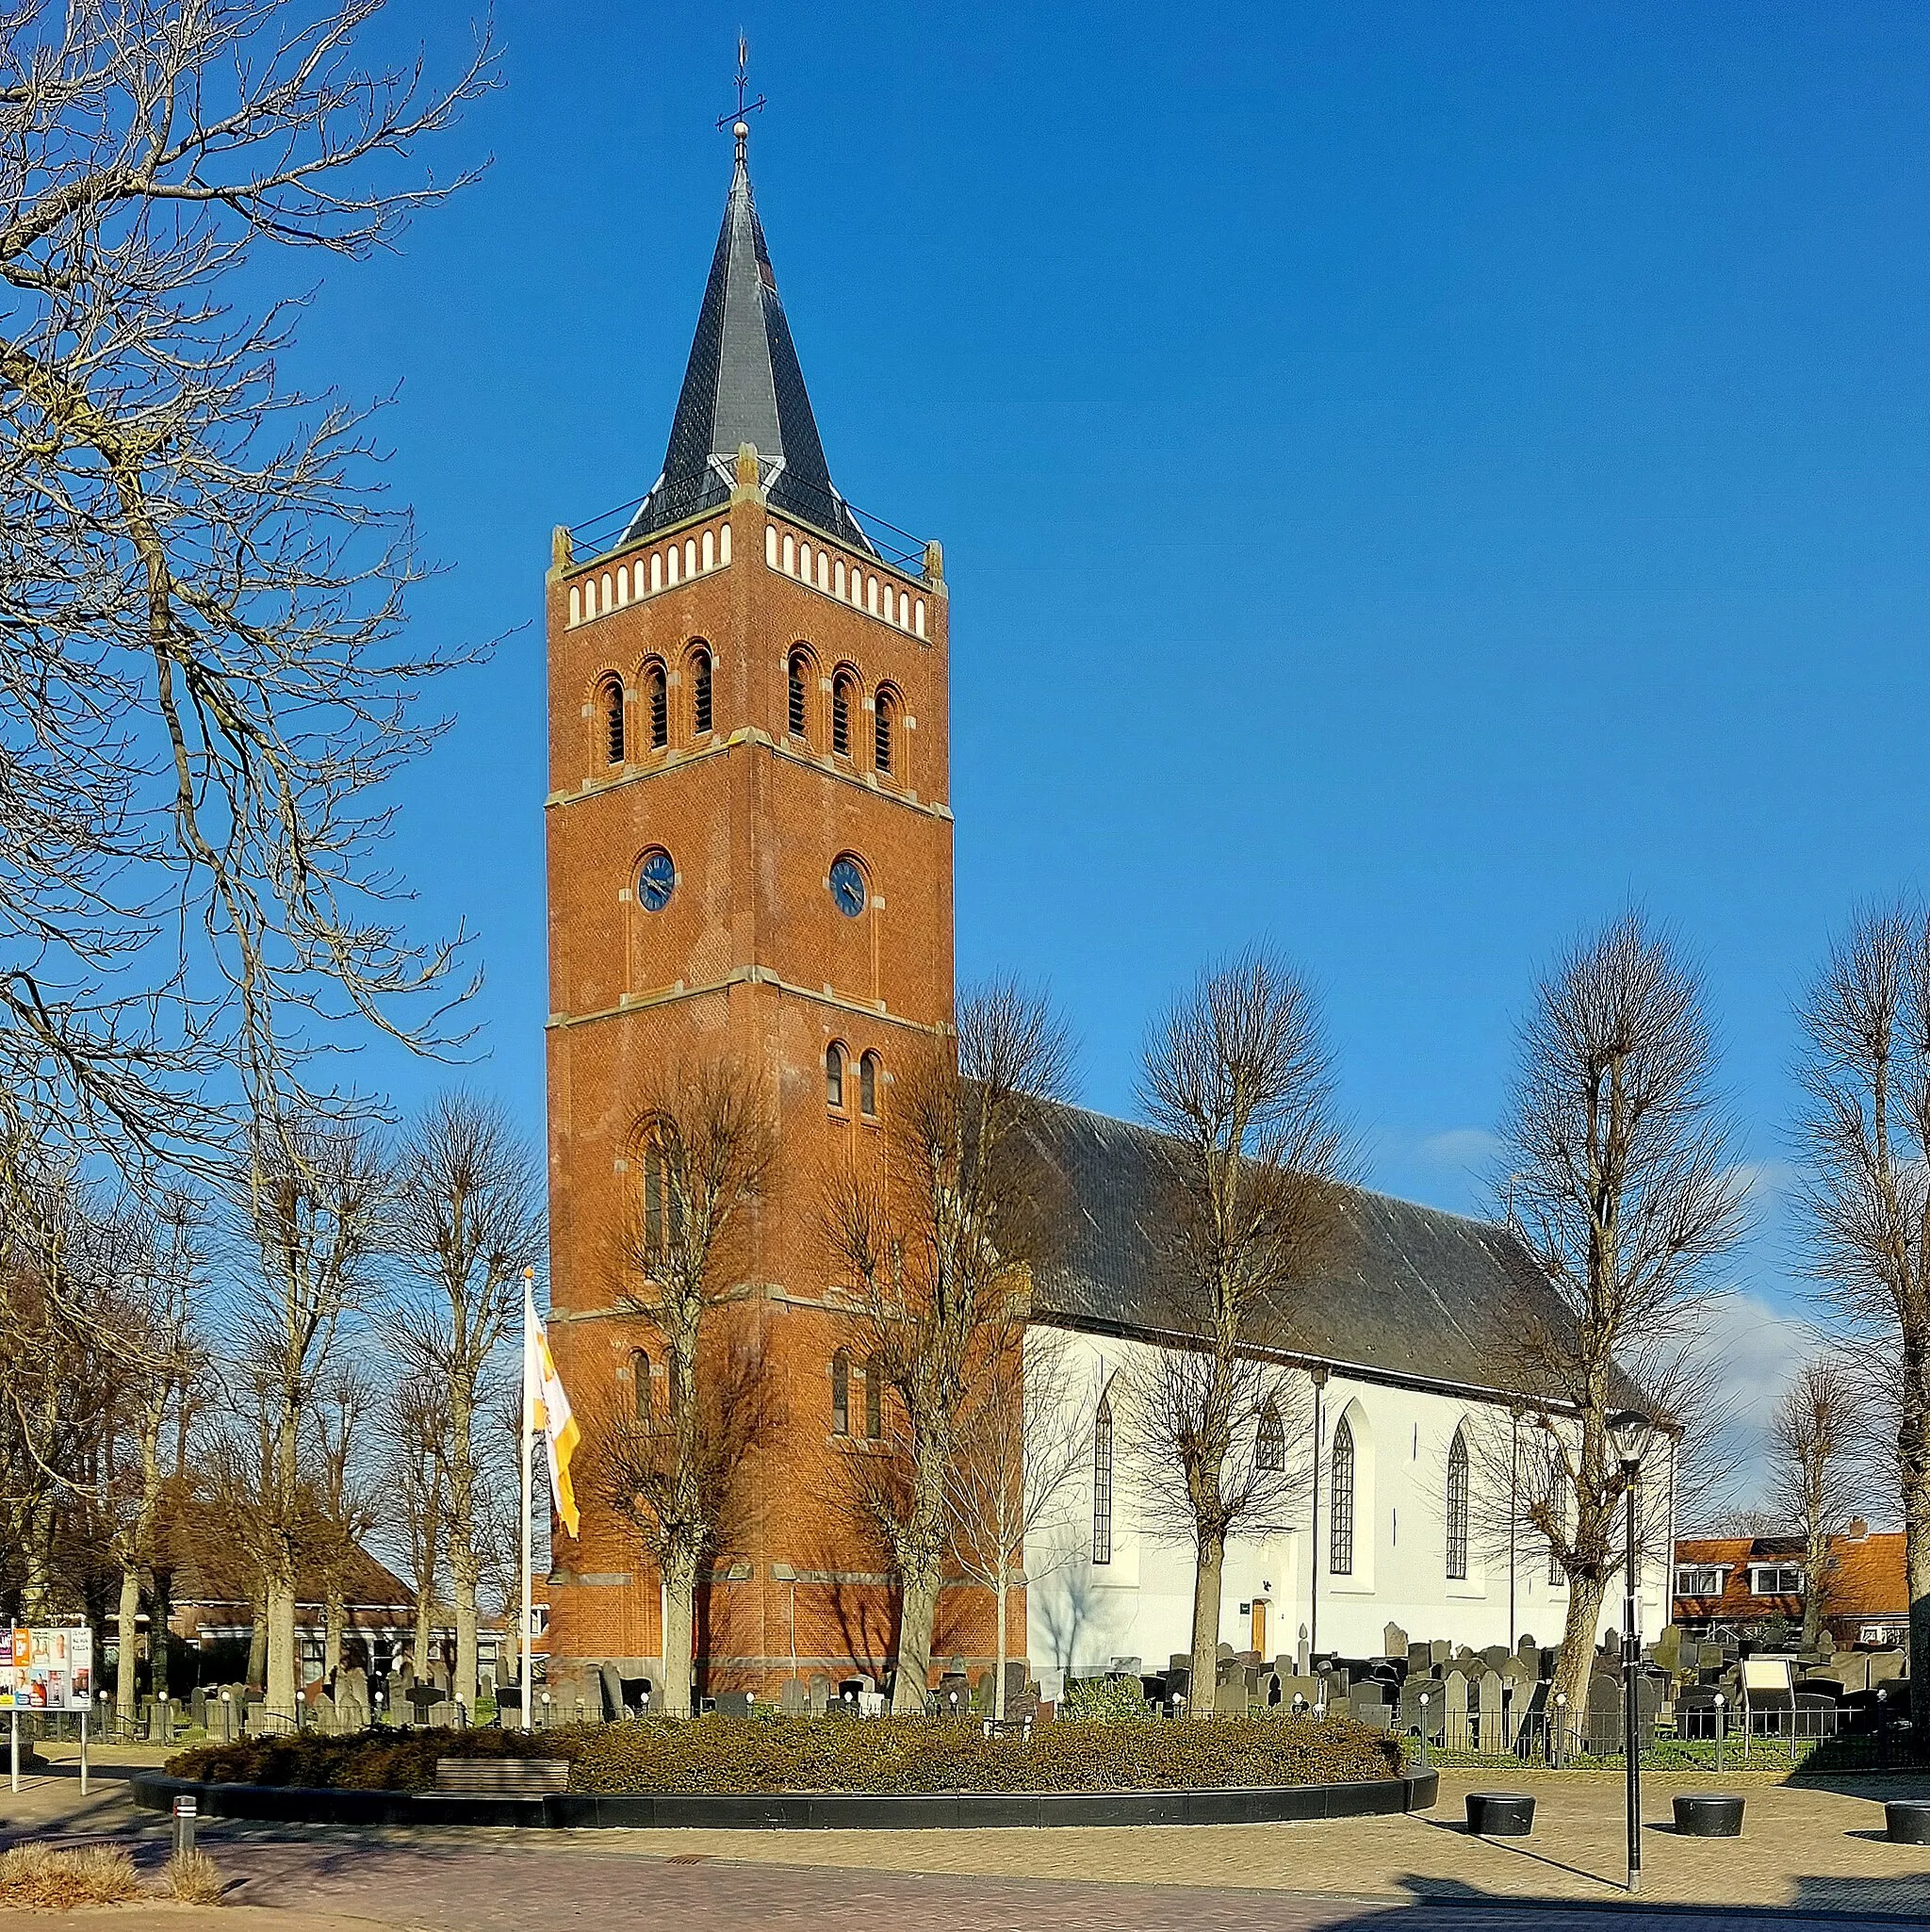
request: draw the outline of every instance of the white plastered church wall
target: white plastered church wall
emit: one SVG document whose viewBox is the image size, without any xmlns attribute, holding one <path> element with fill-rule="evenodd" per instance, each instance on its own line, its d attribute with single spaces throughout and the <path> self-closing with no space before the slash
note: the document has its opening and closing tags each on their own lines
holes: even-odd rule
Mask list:
<svg viewBox="0 0 1930 1932">
<path fill-rule="evenodd" d="M 1478 1488 L 1492 1478 L 1493 1457 L 1473 1453 L 1466 1577 L 1448 1576 L 1448 1465 L 1454 1433 L 1464 1425 L 1504 1442 L 1511 1424 L 1505 1400 L 1333 1374 L 1320 1393 L 1320 1484 L 1317 1537 L 1306 1486 L 1279 1533 L 1230 1543 L 1223 1578 L 1219 1640 L 1237 1651 L 1253 1647 L 1255 1603 L 1263 1604 L 1266 1656 L 1297 1656 L 1303 1632 L 1310 1649 L 1357 1658 L 1381 1655 L 1386 1625 L 1398 1624 L 1413 1641 L 1440 1640 L 1478 1649 L 1531 1636 L 1544 1645 L 1561 1641 L 1569 1606 L 1565 1582 L 1550 1582 L 1546 1545 L 1529 1530 L 1517 1530 L 1512 1554 Z M 1028 1654 L 1031 1667 L 1094 1675 L 1135 1657 L 1148 1673 L 1190 1647 L 1193 1550 L 1155 1523 L 1131 1453 L 1122 1402 L 1151 1343 L 1041 1330 L 1036 1344 L 1069 1350 L 1067 1386 L 1086 1431 L 1088 1454 L 1026 1547 Z M 1091 1417 L 1102 1393 L 1110 1390 L 1115 1413 L 1110 1561 L 1096 1563 Z M 1352 1571 L 1334 1570 L 1333 1443 L 1344 1416 L 1354 1437 Z M 1311 1377 L 1295 1370 L 1288 1465 L 1305 1471 L 1315 1403 Z M 1640 1629 L 1651 1639 L 1666 1619 L 1665 1578 L 1649 1565 L 1642 1579 Z M 1623 1599 L 1619 1578 L 1603 1603 L 1597 1634 L 1621 1626 Z"/>
</svg>

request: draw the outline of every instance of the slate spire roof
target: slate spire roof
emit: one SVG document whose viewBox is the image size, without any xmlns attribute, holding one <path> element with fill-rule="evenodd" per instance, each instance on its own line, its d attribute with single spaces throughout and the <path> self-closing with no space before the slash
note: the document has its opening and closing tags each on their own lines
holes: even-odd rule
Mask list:
<svg viewBox="0 0 1930 1932">
<path fill-rule="evenodd" d="M 662 472 L 630 524 L 625 541 L 643 536 L 728 500 L 739 446 L 754 444 L 771 506 L 866 552 L 872 548 L 832 483 L 755 206 L 746 160 L 747 128 L 738 122 L 732 181 Z"/>
</svg>

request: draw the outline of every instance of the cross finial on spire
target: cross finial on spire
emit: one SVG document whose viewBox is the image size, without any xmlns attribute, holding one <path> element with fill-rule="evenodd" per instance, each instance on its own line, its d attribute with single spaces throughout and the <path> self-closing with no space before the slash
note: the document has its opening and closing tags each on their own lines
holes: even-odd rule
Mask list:
<svg viewBox="0 0 1930 1932">
<path fill-rule="evenodd" d="M 735 138 L 738 160 L 744 160 L 749 130 L 745 116 L 751 112 L 761 111 L 766 104 L 766 97 L 761 92 L 754 101 L 746 102 L 745 96 L 748 86 L 747 62 L 747 38 L 741 32 L 738 38 L 737 68 L 734 79 L 737 102 L 734 112 L 720 116 L 715 123 L 719 131 L 724 131 L 728 123 Z"/>
</svg>

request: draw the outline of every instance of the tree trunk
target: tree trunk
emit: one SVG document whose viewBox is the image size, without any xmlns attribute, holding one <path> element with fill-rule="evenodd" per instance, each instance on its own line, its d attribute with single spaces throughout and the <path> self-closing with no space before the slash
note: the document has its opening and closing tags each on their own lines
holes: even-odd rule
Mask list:
<svg viewBox="0 0 1930 1932">
<path fill-rule="evenodd" d="M 692 1713 L 695 1564 L 674 1559 L 664 1575 L 663 1685 L 665 1711 L 672 1718 L 688 1718 Z"/>
<path fill-rule="evenodd" d="M 45 1624 L 51 1621 L 52 1605 L 51 1566 L 49 1558 L 52 1514 L 51 1505 L 38 1498 L 29 1507 L 25 1518 L 26 1532 L 22 1552 L 24 1571 L 21 1594 L 22 1621 L 30 1624 Z"/>
<path fill-rule="evenodd" d="M 454 1580 L 455 1661 L 450 1694 L 472 1718 L 479 1691 L 477 1585 L 474 1574 L 464 1575 L 466 1565 L 457 1561 Z"/>
<path fill-rule="evenodd" d="M 433 1585 L 417 1591 L 412 1657 L 414 1672 L 418 1680 L 427 1681 L 433 1668 L 432 1656 Z"/>
<path fill-rule="evenodd" d="M 150 1638 L 152 1690 L 155 1699 L 164 1699 L 171 1695 L 170 1651 L 172 1611 L 172 1573 L 164 1568 L 153 1571 L 151 1597 Z"/>
<path fill-rule="evenodd" d="M 296 1648 L 296 1596 L 293 1577 L 286 1575 L 270 1579 L 267 1596 L 267 1641 L 266 1702 L 269 1713 L 293 1729 L 296 1721 L 299 1680 Z"/>
<path fill-rule="evenodd" d="M 1198 1720 L 1213 1717 L 1217 1708 L 1217 1675 L 1224 1560 L 1224 1537 L 1217 1534 L 1201 1538 L 1198 1546 L 1191 1636 L 1191 1658 L 1188 1715 Z"/>
<path fill-rule="evenodd" d="M 1551 1689 L 1547 1708 L 1551 1723 L 1557 1714 L 1556 1695 L 1566 1695 L 1567 1704 L 1561 1721 L 1571 1735 L 1578 1734 L 1586 1723 L 1588 1688 L 1596 1632 L 1607 1584 L 1601 1578 L 1569 1577 L 1569 1604 L 1561 1652 Z"/>
<path fill-rule="evenodd" d="M 994 1719 L 1003 1720 L 1005 1713 L 1007 1644 L 1007 1578 L 1002 1567 L 996 1593 L 996 1610 L 995 1671 L 991 1707 Z"/>
<path fill-rule="evenodd" d="M 904 1576 L 896 1673 L 891 1708 L 893 1715 L 923 1715 L 926 1707 L 930 1662 L 940 1587 L 940 1562 L 936 1554 L 928 1564 Z"/>
<path fill-rule="evenodd" d="M 116 1624 L 118 1650 L 115 1696 L 117 1735 L 123 1739 L 132 1738 L 136 1705 L 136 1651 L 139 1592 L 139 1567 L 131 1564 L 123 1566 Z"/>
<path fill-rule="evenodd" d="M 1914 1365 L 1906 1361 L 1904 1415 L 1899 1435 L 1907 1596 L 1910 1620 L 1909 1667 L 1912 1717 L 1920 1731 L 1930 1725 L 1930 1429 Z"/>
<path fill-rule="evenodd" d="M 1802 1651 L 1807 1654 L 1815 1652 L 1821 1637 L 1827 1605 L 1826 1601 L 1829 1580 L 1829 1550 L 1827 1533 L 1819 1526 L 1811 1529 L 1807 1538 L 1804 1602 L 1800 1643 Z"/>
<path fill-rule="evenodd" d="M 340 1587 L 332 1583 L 326 1592 L 323 1673 L 332 1687 L 340 1666 L 344 1629 L 346 1622 L 346 1603 Z"/>
<path fill-rule="evenodd" d="M 265 1596 L 252 1601 L 249 1656 L 247 1669 L 247 1685 L 254 1689 L 265 1689 L 267 1675 L 267 1602 Z"/>
</svg>

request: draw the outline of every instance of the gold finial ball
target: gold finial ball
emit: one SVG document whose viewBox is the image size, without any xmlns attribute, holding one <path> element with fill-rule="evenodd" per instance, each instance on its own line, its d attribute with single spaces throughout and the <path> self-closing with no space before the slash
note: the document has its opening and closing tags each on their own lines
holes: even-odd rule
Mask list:
<svg viewBox="0 0 1930 1932">
<path fill-rule="evenodd" d="M 733 135 L 740 141 L 746 141 L 750 130 L 746 122 L 741 120 L 734 124 Z"/>
</svg>

